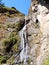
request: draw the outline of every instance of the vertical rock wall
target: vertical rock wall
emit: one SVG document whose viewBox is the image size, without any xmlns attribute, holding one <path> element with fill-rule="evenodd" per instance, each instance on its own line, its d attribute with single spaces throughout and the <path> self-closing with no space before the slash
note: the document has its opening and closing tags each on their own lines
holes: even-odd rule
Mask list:
<svg viewBox="0 0 49 65">
<path fill-rule="evenodd" d="M 30 55 L 32 56 L 32 61 L 33 65 L 42 65 L 42 64 L 44 60 L 45 59 L 49 57 L 49 6 L 48 8 L 49 2 L 48 4 L 47 0 L 33 0 L 31 4 L 30 13 L 29 15 L 31 19 L 28 25 L 28 38 L 31 51 Z"/>
</svg>

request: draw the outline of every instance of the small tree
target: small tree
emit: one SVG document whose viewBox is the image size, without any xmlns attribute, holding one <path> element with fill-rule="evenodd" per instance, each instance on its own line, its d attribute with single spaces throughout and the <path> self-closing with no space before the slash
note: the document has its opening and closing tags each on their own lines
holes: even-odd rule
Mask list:
<svg viewBox="0 0 49 65">
<path fill-rule="evenodd" d="M 12 9 L 16 10 L 15 6 L 14 8 L 13 6 Z"/>
</svg>

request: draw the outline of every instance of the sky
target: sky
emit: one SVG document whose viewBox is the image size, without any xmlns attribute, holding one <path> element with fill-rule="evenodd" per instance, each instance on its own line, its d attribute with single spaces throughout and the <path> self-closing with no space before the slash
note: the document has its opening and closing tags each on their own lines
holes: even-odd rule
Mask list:
<svg viewBox="0 0 49 65">
<path fill-rule="evenodd" d="M 29 7 L 30 9 L 31 0 L 2 0 L 2 1 L 5 5 L 6 6 L 11 7 L 15 7 L 17 10 L 26 15 L 28 15 Z"/>
</svg>

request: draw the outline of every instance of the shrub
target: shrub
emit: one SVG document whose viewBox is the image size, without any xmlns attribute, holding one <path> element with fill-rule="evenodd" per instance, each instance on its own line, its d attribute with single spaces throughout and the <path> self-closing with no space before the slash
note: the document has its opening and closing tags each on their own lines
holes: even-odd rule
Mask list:
<svg viewBox="0 0 49 65">
<path fill-rule="evenodd" d="M 45 59 L 42 65 L 49 65 L 49 58 L 48 58 L 46 59 Z"/>
<path fill-rule="evenodd" d="M 10 42 L 10 40 L 8 39 L 4 39 L 3 42 L 3 46 L 5 47 L 9 46 Z"/>
<path fill-rule="evenodd" d="M 18 32 L 12 32 L 10 36 L 9 37 L 9 38 L 3 40 L 3 47 L 6 52 L 9 52 L 13 46 L 14 44 L 15 46 L 15 44 L 20 42 L 20 38 L 18 34 L 16 33 Z"/>
<path fill-rule="evenodd" d="M 6 39 L 3 40 L 3 45 L 6 49 L 11 43 L 12 45 L 15 44 L 17 41 L 17 36 L 16 36 Z"/>
<path fill-rule="evenodd" d="M 17 9 L 14 7 L 10 7 L 15 10 Z"/>
<path fill-rule="evenodd" d="M 6 58 L 5 57 L 0 55 L 0 64 L 5 63 L 6 63 Z"/>
</svg>

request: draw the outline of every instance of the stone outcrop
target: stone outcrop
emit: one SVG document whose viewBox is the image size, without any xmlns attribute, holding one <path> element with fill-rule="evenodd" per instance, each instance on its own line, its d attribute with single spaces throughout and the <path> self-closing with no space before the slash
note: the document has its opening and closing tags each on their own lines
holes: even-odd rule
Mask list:
<svg viewBox="0 0 49 65">
<path fill-rule="evenodd" d="M 44 59 L 49 58 L 49 41 L 48 40 L 49 40 L 49 9 L 48 9 L 49 7 L 46 6 L 49 5 L 49 4 L 47 0 L 44 0 L 42 1 L 42 0 L 41 1 L 40 0 L 38 0 L 35 3 L 34 0 L 33 0 L 34 5 L 31 5 L 32 11 L 31 11 L 31 15 L 30 16 L 31 18 L 30 24 L 28 24 L 28 34 L 30 35 L 28 37 L 29 38 L 29 43 L 30 43 L 30 45 L 31 45 L 32 49 L 34 52 L 32 52 L 32 56 L 34 55 L 34 58 L 32 57 L 33 58 L 33 65 L 43 65 Z M 37 23 L 37 21 L 39 22 Z M 37 24 L 39 25 L 37 26 Z M 38 38 L 38 36 L 40 37 Z M 31 43 L 33 43 L 31 44 Z M 36 58 L 34 59 L 34 58 Z M 34 22 L 34 23 L 33 23 Z M 30 31 L 29 31 L 30 30 Z M 40 35 L 40 36 L 39 35 Z M 34 47 L 35 46 L 35 47 Z M 33 49 L 34 49 L 34 50 Z M 37 52 L 37 53 L 36 53 Z M 35 54 L 35 55 L 34 54 Z M 36 56 L 37 55 L 37 56 Z"/>
</svg>

